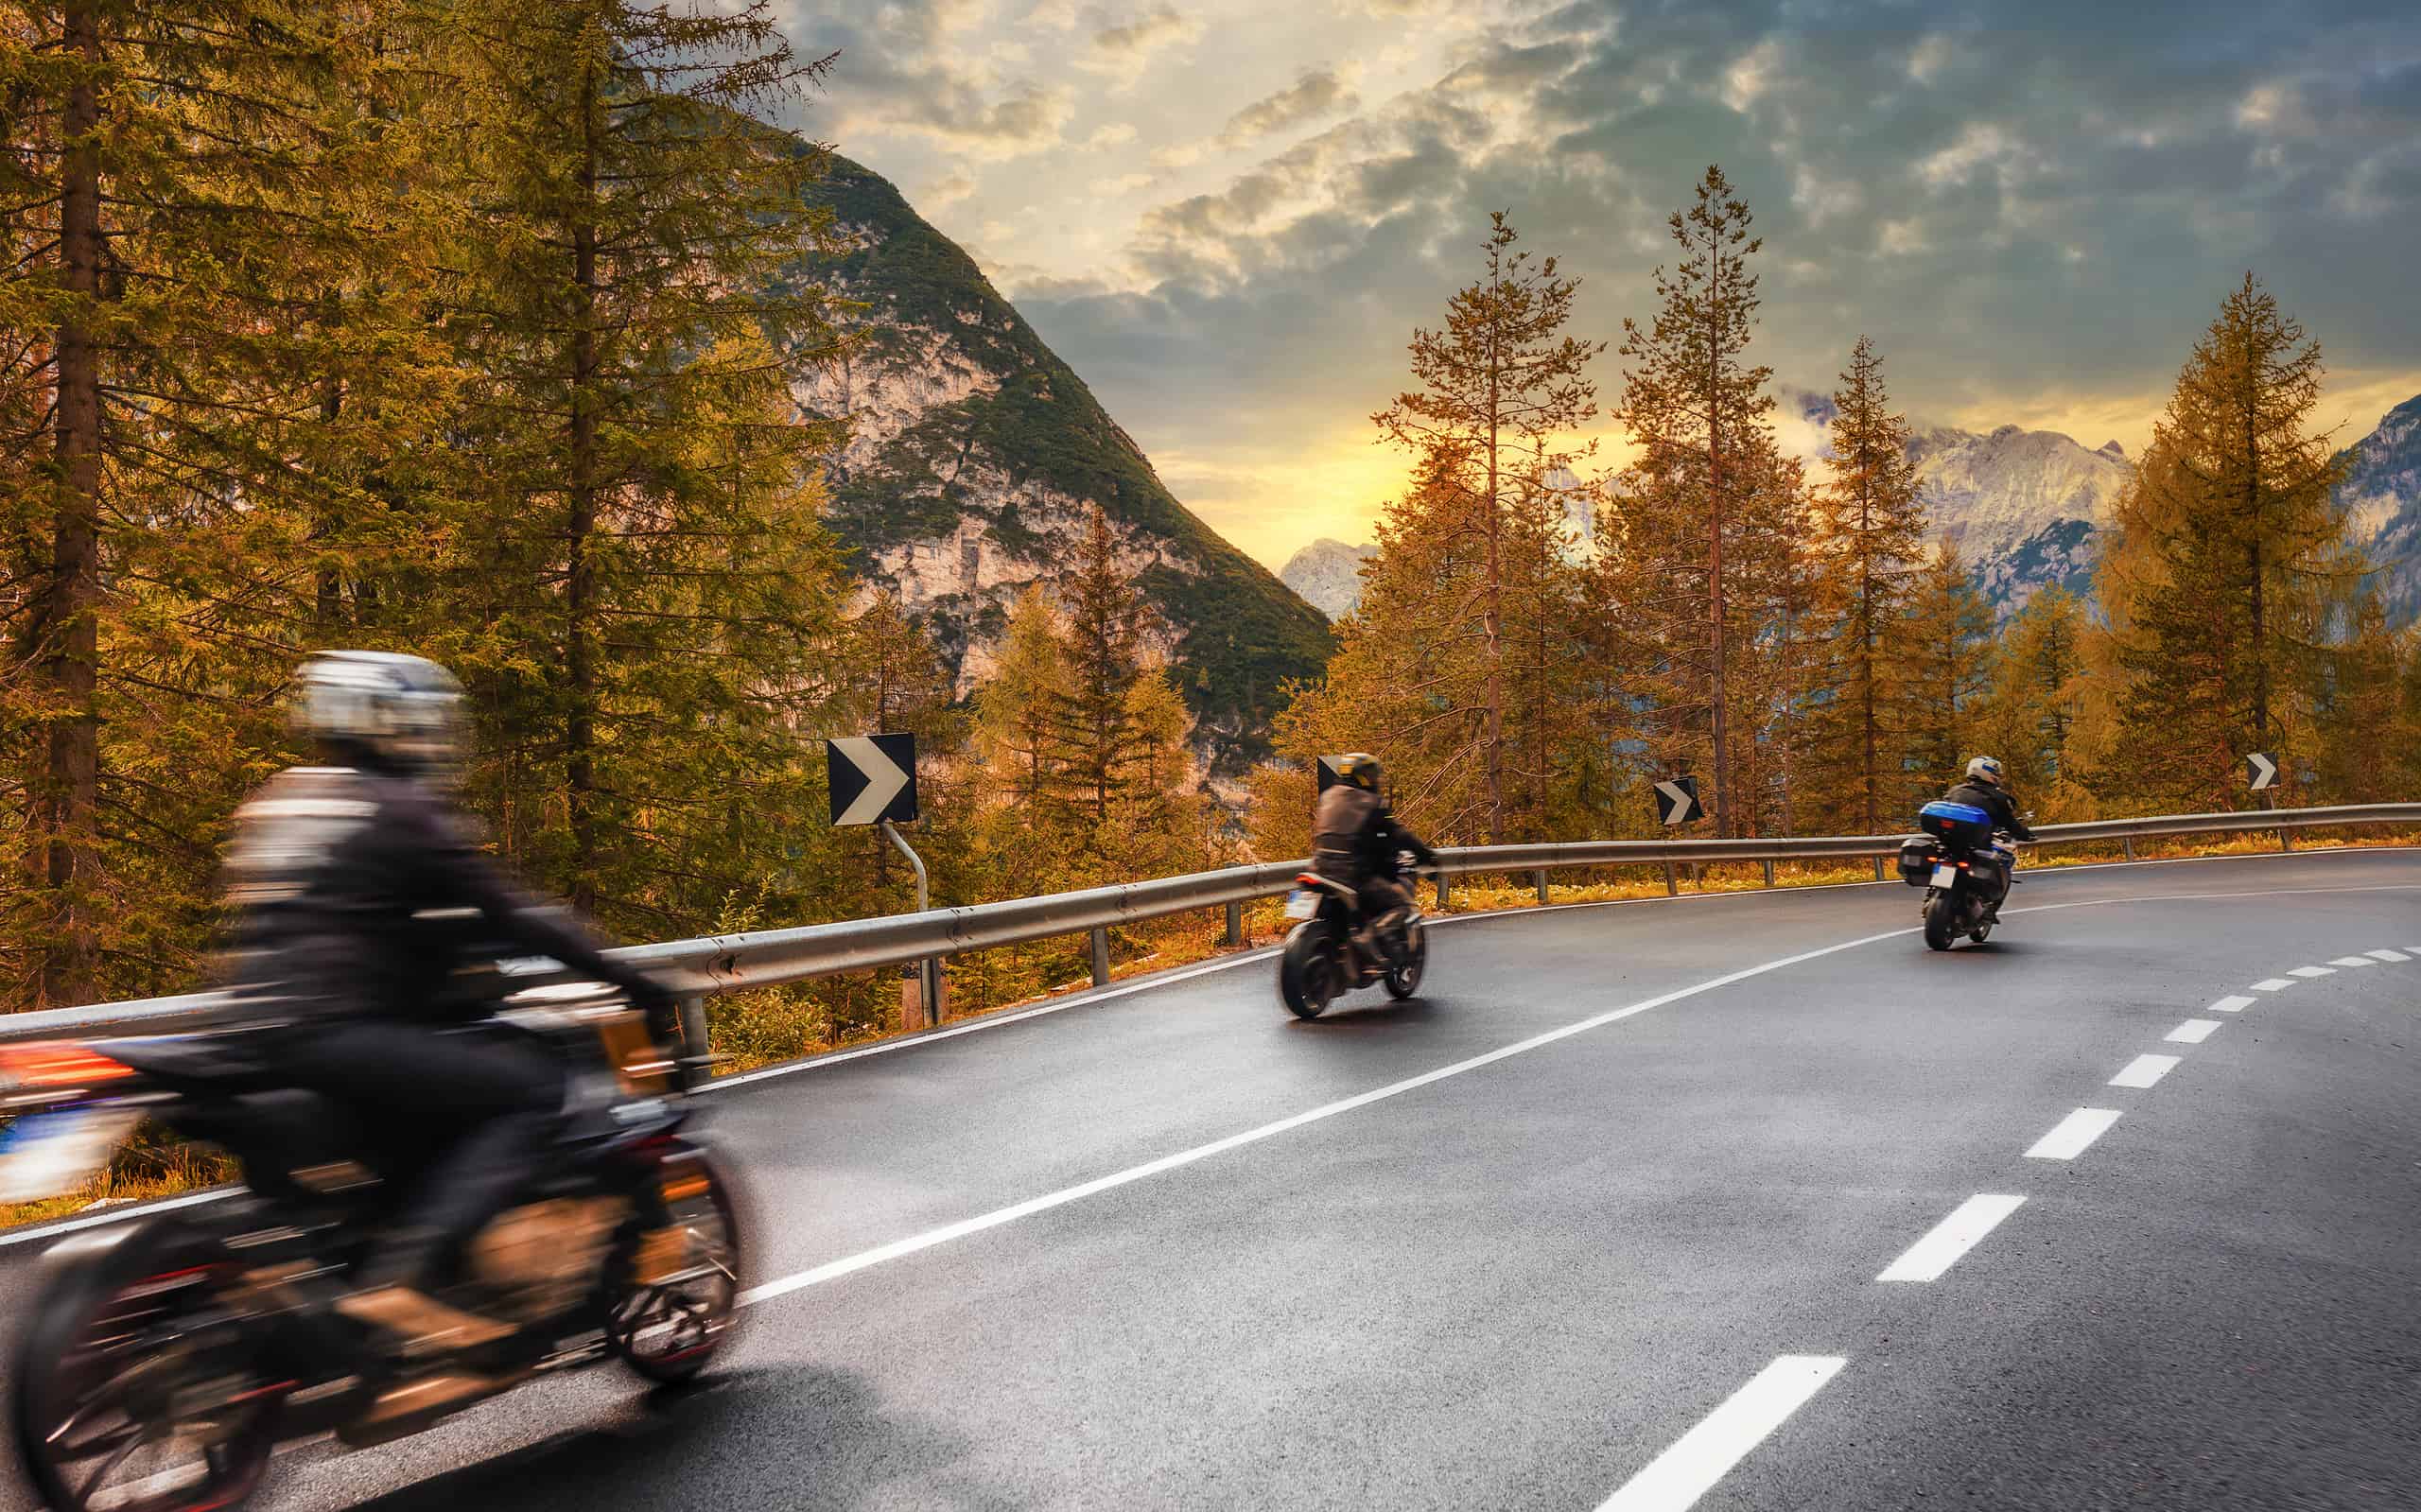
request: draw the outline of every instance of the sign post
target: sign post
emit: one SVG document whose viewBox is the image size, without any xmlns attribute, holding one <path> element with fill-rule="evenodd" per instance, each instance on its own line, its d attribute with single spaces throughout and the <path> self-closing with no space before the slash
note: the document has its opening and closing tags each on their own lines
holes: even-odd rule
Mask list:
<svg viewBox="0 0 2421 1512">
<path fill-rule="evenodd" d="M 836 827 L 877 826 L 910 863 L 915 880 L 917 912 L 930 910 L 928 868 L 896 826 L 918 818 L 914 734 L 880 734 L 873 736 L 827 739 L 830 822 Z M 939 957 L 926 957 L 918 963 L 919 993 L 925 1028 L 936 1027 L 941 1020 L 942 981 Z"/>
</svg>

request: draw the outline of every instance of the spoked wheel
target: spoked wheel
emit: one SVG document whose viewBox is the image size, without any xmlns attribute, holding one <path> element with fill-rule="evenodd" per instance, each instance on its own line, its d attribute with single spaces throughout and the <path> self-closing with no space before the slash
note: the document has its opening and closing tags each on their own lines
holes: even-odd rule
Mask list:
<svg viewBox="0 0 2421 1512">
<path fill-rule="evenodd" d="M 258 1380 L 237 1325 L 218 1305 L 219 1270 L 209 1266 L 178 1268 L 163 1260 L 163 1250 L 131 1237 L 90 1264 L 67 1269 L 36 1306 L 15 1360 L 11 1410 L 21 1460 L 44 1503 L 58 1512 L 213 1512 L 241 1503 L 255 1488 L 273 1448 L 277 1412 L 287 1384 Z"/>
<path fill-rule="evenodd" d="M 1979 945 L 1985 943 L 1993 930 L 1994 921 L 1987 921 L 1978 925 L 1969 931 L 1969 938 L 1972 942 Z"/>
<path fill-rule="evenodd" d="M 1280 974 L 1280 994 L 1285 1005 L 1298 1018 L 1312 1019 L 1320 1017 L 1341 987 L 1330 925 L 1316 919 L 1301 923 L 1289 934 L 1282 948 Z"/>
<path fill-rule="evenodd" d="M 736 1205 L 725 1180 L 704 1153 L 661 1168 L 662 1208 L 643 1202 L 642 1211 L 654 1211 L 616 1251 L 605 1330 L 610 1347 L 642 1378 L 661 1385 L 690 1380 L 704 1370 L 735 1331 L 741 1290 L 742 1239 Z"/>
<path fill-rule="evenodd" d="M 1954 943 L 1958 907 L 1956 895 L 1945 891 L 1929 899 L 1925 912 L 1924 929 L 1925 939 L 1929 948 L 1938 951 L 1948 951 Z"/>
<path fill-rule="evenodd" d="M 1425 970 L 1426 955 L 1426 928 L 1416 920 L 1407 925 L 1408 942 L 1404 964 L 1389 969 L 1384 980 L 1385 988 L 1390 998 L 1400 1000 L 1410 998 L 1418 992 Z"/>
</svg>

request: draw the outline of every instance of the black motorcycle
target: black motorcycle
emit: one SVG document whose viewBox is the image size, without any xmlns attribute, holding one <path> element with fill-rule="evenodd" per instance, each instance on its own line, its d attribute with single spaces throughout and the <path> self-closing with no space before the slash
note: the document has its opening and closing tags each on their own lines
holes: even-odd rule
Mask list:
<svg viewBox="0 0 2421 1512">
<path fill-rule="evenodd" d="M 1426 965 L 1425 923 L 1416 903 L 1403 924 L 1403 941 L 1396 959 L 1388 961 L 1362 938 L 1364 922 L 1355 888 L 1306 871 L 1287 897 L 1284 912 L 1297 922 L 1284 940 L 1280 964 L 1280 993 L 1285 1005 L 1298 1018 L 1315 1019 L 1342 993 L 1378 982 L 1392 999 L 1402 1000 L 1417 993 Z"/>
<path fill-rule="evenodd" d="M 651 1383 L 694 1378 L 729 1341 L 741 1294 L 741 1234 L 731 1184 L 689 1125 L 688 1067 L 660 1051 L 638 1014 L 599 987 L 524 992 L 496 1018 L 465 1032 L 518 1035 L 562 1057 L 571 1088 L 550 1156 L 462 1256 L 462 1306 L 516 1329 L 510 1336 L 431 1357 L 393 1360 L 335 1307 L 417 1167 L 436 1153 L 346 1127 L 333 1104 L 269 1083 L 239 1034 L 0 1046 L 0 1108 L 16 1114 L 0 1156 L 0 1184 L 9 1195 L 76 1190 L 144 1119 L 230 1152 L 243 1169 L 244 1186 L 225 1198 L 71 1235 L 52 1249 L 14 1355 L 9 1409 L 21 1463 L 44 1503 L 60 1512 L 197 1512 L 232 1507 L 252 1494 L 277 1443 L 330 1433 L 355 1448 L 405 1436 L 540 1374 L 618 1358 Z"/>
<path fill-rule="evenodd" d="M 2009 834 L 1994 829 L 1989 812 L 1967 805 L 1940 801 L 1926 805 L 1918 817 L 1925 834 L 1904 841 L 1897 866 L 1904 882 L 1925 890 L 1922 910 L 1925 944 L 1935 951 L 1948 951 L 1961 933 L 1977 945 L 1985 942 L 1998 921 L 1998 912 L 2014 882 L 2015 856 Z"/>
</svg>

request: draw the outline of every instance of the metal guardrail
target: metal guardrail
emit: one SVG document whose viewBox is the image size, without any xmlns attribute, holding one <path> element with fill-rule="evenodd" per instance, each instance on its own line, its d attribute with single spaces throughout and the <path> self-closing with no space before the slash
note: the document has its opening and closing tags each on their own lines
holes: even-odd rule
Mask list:
<svg viewBox="0 0 2421 1512">
<path fill-rule="evenodd" d="M 612 953 L 649 971 L 690 999 L 830 976 L 903 965 L 926 959 L 1082 933 L 1091 936 L 1094 980 L 1107 980 L 1106 930 L 1181 912 L 1227 906 L 1229 943 L 1240 943 L 1240 906 L 1288 890 L 1301 862 L 1246 866 L 1054 895 L 876 918 L 644 945 Z M 1681 864 L 1761 861 L 1770 886 L 1776 862 L 1874 858 L 1882 879 L 1882 859 L 1896 854 L 1906 835 L 1728 840 L 1603 841 L 1444 848 L 1439 851 L 1440 896 L 1451 876 L 1531 873 L 1543 898 L 1549 871 L 1585 867 L 1663 864 L 1669 889 Z M 2293 829 L 2380 823 L 2421 823 L 2421 802 L 2245 812 L 2160 816 L 2042 826 L 2036 833 L 2041 844 L 2119 840 L 2131 857 L 2134 840 L 2190 834 L 2278 833 L 2283 847 Z M 219 993 L 199 993 L 0 1017 L 0 1043 L 53 1036 L 164 1033 L 226 1022 L 233 1005 Z"/>
</svg>

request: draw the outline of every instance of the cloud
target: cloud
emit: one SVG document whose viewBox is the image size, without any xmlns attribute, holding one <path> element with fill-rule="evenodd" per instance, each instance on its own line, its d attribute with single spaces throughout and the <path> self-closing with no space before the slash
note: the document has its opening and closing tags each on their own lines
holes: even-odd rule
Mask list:
<svg viewBox="0 0 2421 1512">
<path fill-rule="evenodd" d="M 1350 112 L 1359 107 L 1359 96 L 1330 69 L 1324 68 L 1303 75 L 1296 83 L 1252 103 L 1232 114 L 1218 138 L 1220 146 L 1233 148 L 1333 113 Z"/>
<path fill-rule="evenodd" d="M 1087 49 L 1074 58 L 1075 66 L 1093 73 L 1115 77 L 1123 86 L 1133 87 L 1158 52 L 1196 43 L 1202 37 L 1208 26 L 1198 14 L 1186 14 L 1165 5 L 1127 22 L 1102 27 L 1094 33 Z"/>
</svg>

